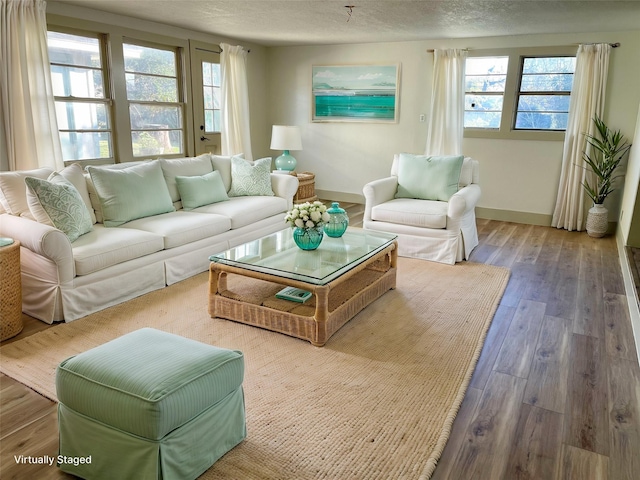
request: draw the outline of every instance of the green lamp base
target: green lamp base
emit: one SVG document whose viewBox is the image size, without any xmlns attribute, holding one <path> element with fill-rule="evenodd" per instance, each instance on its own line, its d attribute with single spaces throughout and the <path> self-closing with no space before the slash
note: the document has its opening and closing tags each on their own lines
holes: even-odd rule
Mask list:
<svg viewBox="0 0 640 480">
<path fill-rule="evenodd" d="M 288 150 L 284 150 L 283 154 L 279 156 L 275 159 L 275 165 L 277 170 L 290 171 L 294 171 L 297 164 L 296 159 L 291 155 Z"/>
</svg>

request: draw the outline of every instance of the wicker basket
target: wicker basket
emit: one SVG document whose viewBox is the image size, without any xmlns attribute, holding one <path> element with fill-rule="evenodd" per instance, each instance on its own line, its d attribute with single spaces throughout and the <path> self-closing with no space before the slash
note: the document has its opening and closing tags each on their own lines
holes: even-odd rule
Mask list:
<svg viewBox="0 0 640 480">
<path fill-rule="evenodd" d="M 297 173 L 297 177 L 299 182 L 299 186 L 295 196 L 294 197 L 294 203 L 300 203 L 309 202 L 317 200 L 317 196 L 315 194 L 315 174 L 308 172 L 303 172 L 301 173 Z"/>
<path fill-rule="evenodd" d="M 21 332 L 23 327 L 22 316 L 22 301 L 21 280 L 20 257 L 20 242 L 14 241 L 15 242 L 7 246 L 0 247 L 0 341 L 10 338 Z"/>
</svg>

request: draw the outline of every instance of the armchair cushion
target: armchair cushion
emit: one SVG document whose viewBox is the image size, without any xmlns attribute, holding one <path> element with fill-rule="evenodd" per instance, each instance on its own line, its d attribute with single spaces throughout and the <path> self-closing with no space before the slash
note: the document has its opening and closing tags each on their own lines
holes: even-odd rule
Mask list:
<svg viewBox="0 0 640 480">
<path fill-rule="evenodd" d="M 444 229 L 447 225 L 447 216 L 448 204 L 444 202 L 424 200 L 426 201 L 417 201 L 413 199 L 405 199 L 401 198 L 388 201 L 372 208 L 371 219 L 377 221 L 435 229 Z"/>
<path fill-rule="evenodd" d="M 462 155 L 456 156 L 426 156 L 401 153 L 399 157 L 398 168 L 398 189 L 395 198 L 414 198 L 447 202 L 451 196 L 457 192 L 464 158 Z"/>
</svg>

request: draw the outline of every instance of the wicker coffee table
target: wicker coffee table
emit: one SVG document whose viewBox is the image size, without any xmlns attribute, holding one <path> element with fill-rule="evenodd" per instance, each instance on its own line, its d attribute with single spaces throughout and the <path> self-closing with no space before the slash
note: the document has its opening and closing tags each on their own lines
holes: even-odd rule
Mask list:
<svg viewBox="0 0 640 480">
<path fill-rule="evenodd" d="M 210 270 L 209 315 L 217 317 L 252 325 L 310 341 L 314 346 L 323 346 L 333 334 L 365 307 L 396 286 L 397 254 L 396 235 L 350 227 L 342 238 L 325 237 L 316 251 L 302 251 L 293 242 L 291 229 L 287 229 L 212 256 Z M 275 295 L 287 286 L 299 288 L 312 293 L 312 297 L 304 303 L 281 299 Z M 239 281 L 234 275 L 245 277 Z"/>
</svg>

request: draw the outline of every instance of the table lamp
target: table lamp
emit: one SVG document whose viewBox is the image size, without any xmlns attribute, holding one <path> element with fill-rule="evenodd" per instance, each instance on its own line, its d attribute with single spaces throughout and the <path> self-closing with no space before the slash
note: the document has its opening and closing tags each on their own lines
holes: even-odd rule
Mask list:
<svg viewBox="0 0 640 480">
<path fill-rule="evenodd" d="M 291 150 L 302 150 L 300 128 L 296 126 L 273 125 L 272 130 L 272 136 L 270 148 L 274 150 L 283 150 L 283 154 L 279 156 L 275 159 L 275 165 L 277 170 L 294 171 L 297 163 L 295 158 L 288 152 Z"/>
</svg>

